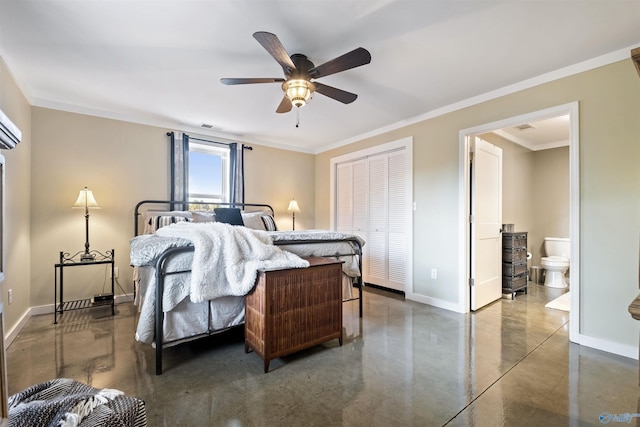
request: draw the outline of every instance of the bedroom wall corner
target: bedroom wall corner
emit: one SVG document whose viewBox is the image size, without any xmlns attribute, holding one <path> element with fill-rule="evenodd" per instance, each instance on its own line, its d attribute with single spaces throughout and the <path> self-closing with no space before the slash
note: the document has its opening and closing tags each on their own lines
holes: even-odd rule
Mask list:
<svg viewBox="0 0 640 427">
<path fill-rule="evenodd" d="M 91 249 L 102 251 L 115 250 L 115 264 L 119 269 L 115 295 L 132 294 L 133 286 L 129 254 L 129 241 L 133 236 L 133 210 L 136 203 L 145 199 L 166 199 L 169 193 L 168 140 L 166 136 L 167 129 L 38 107 L 33 107 L 32 200 L 31 226 L 32 236 L 32 285 L 31 307 L 48 306 L 53 310 L 53 296 L 54 264 L 59 262 L 59 251 L 75 253 L 84 249 L 85 235 L 84 210 L 71 208 L 80 190 L 86 186 L 92 191 L 101 209 L 90 210 L 90 223 L 89 240 Z M 105 266 L 94 266 L 65 272 L 65 300 L 89 298 L 98 293 L 103 293 L 103 286 L 108 275 Z"/>
<path fill-rule="evenodd" d="M 315 219 L 315 156 L 311 154 L 286 150 L 253 144 L 250 145 L 254 148 L 245 154 L 245 201 L 252 203 L 268 203 L 274 208 L 277 227 L 281 230 L 292 230 L 292 214 L 286 210 L 292 197 L 298 202 L 301 212 L 297 213 L 295 219 L 296 230 L 318 228 Z"/>
<path fill-rule="evenodd" d="M 5 280 L 0 285 L 0 299 L 4 305 L 6 335 L 9 336 L 29 310 L 31 296 L 30 245 L 30 220 L 31 208 L 29 195 L 31 186 L 31 132 L 32 110 L 29 102 L 17 83 L 4 60 L 0 56 L 0 108 L 22 132 L 22 141 L 13 150 L 1 150 L 6 162 L 5 169 L 5 224 L 4 228 Z M 12 303 L 8 303 L 8 289 L 12 289 Z"/>
</svg>

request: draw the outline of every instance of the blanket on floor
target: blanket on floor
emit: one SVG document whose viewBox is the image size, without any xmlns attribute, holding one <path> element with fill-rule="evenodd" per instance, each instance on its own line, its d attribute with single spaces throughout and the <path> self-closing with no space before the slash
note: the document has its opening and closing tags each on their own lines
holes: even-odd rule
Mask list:
<svg viewBox="0 0 640 427">
<path fill-rule="evenodd" d="M 97 389 L 82 383 L 70 379 L 60 378 L 35 385 L 11 396 L 8 401 L 9 411 L 9 427 L 18 427 L 47 426 L 66 427 L 73 427 L 78 426 L 85 427 L 102 426 L 125 427 L 142 427 L 147 425 L 145 405 L 142 400 L 125 396 L 120 390 L 106 389 Z"/>
<path fill-rule="evenodd" d="M 187 239 L 194 245 L 194 253 L 191 271 L 190 300 L 196 303 L 225 296 L 244 296 L 254 287 L 258 269 L 304 268 L 310 266 L 307 261 L 292 253 L 283 250 L 272 244 L 272 240 L 267 232 L 221 223 L 192 223 L 182 222 L 159 229 L 156 233 L 159 236 Z"/>
</svg>

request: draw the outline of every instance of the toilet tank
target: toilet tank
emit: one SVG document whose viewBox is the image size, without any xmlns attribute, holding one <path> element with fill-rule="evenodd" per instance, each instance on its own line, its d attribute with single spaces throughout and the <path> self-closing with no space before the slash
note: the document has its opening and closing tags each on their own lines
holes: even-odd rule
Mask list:
<svg viewBox="0 0 640 427">
<path fill-rule="evenodd" d="M 544 237 L 544 245 L 546 256 L 562 256 L 570 259 L 570 238 L 548 237 Z"/>
</svg>

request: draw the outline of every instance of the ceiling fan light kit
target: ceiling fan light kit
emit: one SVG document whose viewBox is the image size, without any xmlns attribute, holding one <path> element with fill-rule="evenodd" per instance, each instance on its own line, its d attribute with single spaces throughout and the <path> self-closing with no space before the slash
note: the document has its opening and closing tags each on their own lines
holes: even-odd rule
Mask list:
<svg viewBox="0 0 640 427">
<path fill-rule="evenodd" d="M 289 55 L 275 34 L 260 31 L 253 34 L 254 37 L 281 66 L 285 75 L 285 79 L 279 78 L 222 78 L 221 82 L 228 85 L 282 82 L 284 97 L 275 112 L 284 113 L 291 111 L 293 106 L 302 107 L 310 101 L 315 91 L 345 104 L 349 104 L 357 99 L 357 95 L 346 91 L 311 80 L 316 79 L 370 63 L 371 55 L 367 50 L 361 47 L 316 67 L 304 54 L 297 54 Z"/>
<path fill-rule="evenodd" d="M 314 84 L 306 80 L 299 79 L 286 80 L 282 85 L 282 88 L 286 96 L 290 101 L 293 106 L 300 107 L 304 106 L 312 97 L 315 90 Z"/>
</svg>

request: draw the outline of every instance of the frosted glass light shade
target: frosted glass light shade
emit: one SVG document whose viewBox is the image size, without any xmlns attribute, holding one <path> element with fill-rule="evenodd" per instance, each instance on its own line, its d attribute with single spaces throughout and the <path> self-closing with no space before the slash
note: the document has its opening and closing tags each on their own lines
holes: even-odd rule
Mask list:
<svg viewBox="0 0 640 427">
<path fill-rule="evenodd" d="M 289 80 L 283 83 L 282 87 L 286 95 L 294 106 L 299 107 L 303 106 L 312 98 L 315 87 L 311 82 L 301 79 L 292 79 L 294 80 Z"/>
</svg>

